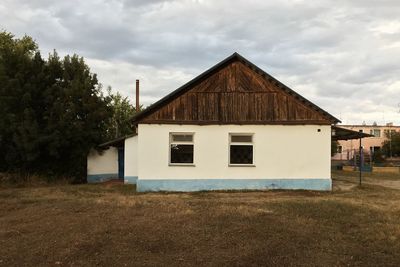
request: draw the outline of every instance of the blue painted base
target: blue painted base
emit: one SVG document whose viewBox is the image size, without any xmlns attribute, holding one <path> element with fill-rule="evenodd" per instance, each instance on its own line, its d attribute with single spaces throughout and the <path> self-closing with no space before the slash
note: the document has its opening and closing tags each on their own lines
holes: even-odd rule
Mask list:
<svg viewBox="0 0 400 267">
<path fill-rule="evenodd" d="M 107 181 L 115 179 L 118 179 L 118 173 L 109 173 L 105 174 L 99 174 L 87 175 L 87 182 L 90 183 L 98 183 Z"/>
<path fill-rule="evenodd" d="M 124 179 L 124 183 L 127 184 L 136 184 L 138 179 L 138 176 L 125 176 Z"/>
<path fill-rule="evenodd" d="M 288 189 L 311 190 L 331 191 L 332 187 L 332 183 L 331 179 L 328 178 L 324 179 L 198 179 L 150 180 L 137 179 L 137 191 L 141 192 L 154 191 L 179 191 L 183 192 L 211 190 L 255 190 L 278 189 Z"/>
</svg>

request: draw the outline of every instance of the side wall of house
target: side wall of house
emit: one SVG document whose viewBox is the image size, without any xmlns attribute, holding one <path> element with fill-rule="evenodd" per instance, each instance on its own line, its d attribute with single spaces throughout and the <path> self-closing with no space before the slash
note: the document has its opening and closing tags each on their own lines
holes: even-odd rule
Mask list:
<svg viewBox="0 0 400 267">
<path fill-rule="evenodd" d="M 97 150 L 92 149 L 89 154 L 87 158 L 87 180 L 89 183 L 102 182 L 112 179 L 118 178 L 118 151 L 115 147 L 111 147 L 101 152 L 100 154 Z"/>
<path fill-rule="evenodd" d="M 125 152 L 124 163 L 125 171 L 124 182 L 130 184 L 136 184 L 138 177 L 138 135 L 125 139 Z"/>
<path fill-rule="evenodd" d="M 138 147 L 138 177 L 138 191 L 189 191 L 227 189 L 266 189 L 270 188 L 331 190 L 330 167 L 330 157 L 331 127 L 324 125 L 212 125 L 205 126 L 193 125 L 179 125 L 139 124 Z M 194 166 L 169 166 L 169 136 L 170 132 L 187 132 L 194 133 Z M 228 165 L 229 153 L 229 133 L 252 133 L 254 146 L 254 166 L 239 167 Z"/>
</svg>

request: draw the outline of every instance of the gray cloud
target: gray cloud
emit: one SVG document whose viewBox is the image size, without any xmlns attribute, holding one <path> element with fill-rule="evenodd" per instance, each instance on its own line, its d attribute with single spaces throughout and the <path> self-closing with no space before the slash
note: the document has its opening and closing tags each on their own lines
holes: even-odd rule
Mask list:
<svg viewBox="0 0 400 267">
<path fill-rule="evenodd" d="M 133 88 L 136 77 L 142 80 L 142 99 L 145 104 L 150 104 L 234 52 L 238 52 L 298 92 L 338 117 L 342 117 L 346 123 L 374 122 L 384 123 L 383 119 L 400 124 L 400 115 L 397 111 L 400 100 L 400 70 L 398 62 L 400 55 L 400 20 L 398 16 L 400 8 L 397 0 L 337 0 L 306 1 L 302 0 L 270 1 L 198 1 L 125 0 L 98 1 L 3 0 L 0 4 L 0 26 L 20 36 L 26 33 L 36 39 L 45 54 L 56 48 L 61 55 L 75 53 L 84 56 L 103 84 L 112 86 L 128 97 L 133 98 Z"/>
</svg>

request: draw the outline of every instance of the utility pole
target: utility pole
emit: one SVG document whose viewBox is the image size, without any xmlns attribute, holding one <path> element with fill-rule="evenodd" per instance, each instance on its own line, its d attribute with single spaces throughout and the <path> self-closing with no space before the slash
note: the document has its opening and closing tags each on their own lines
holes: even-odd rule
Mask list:
<svg viewBox="0 0 400 267">
<path fill-rule="evenodd" d="M 362 139 L 360 135 L 359 144 L 359 184 L 361 187 L 362 179 L 362 145 L 361 141 Z"/>
<path fill-rule="evenodd" d="M 359 134 L 359 186 L 361 186 L 362 182 L 362 162 L 363 158 L 362 147 L 362 133 L 360 129 Z"/>
<path fill-rule="evenodd" d="M 392 159 L 392 134 L 391 125 L 389 125 L 389 144 L 390 156 L 391 161 Z"/>
</svg>

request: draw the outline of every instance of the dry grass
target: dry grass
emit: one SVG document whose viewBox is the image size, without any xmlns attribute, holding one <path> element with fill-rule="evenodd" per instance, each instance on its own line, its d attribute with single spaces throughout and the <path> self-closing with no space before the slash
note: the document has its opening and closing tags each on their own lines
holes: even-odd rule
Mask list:
<svg viewBox="0 0 400 267">
<path fill-rule="evenodd" d="M 238 265 L 242 266 L 263 265 L 296 266 L 400 266 L 400 190 L 371 185 L 330 193 L 294 191 L 186 193 L 176 194 L 158 193 L 136 194 L 133 186 L 115 185 L 58 185 L 33 188 L 14 188 L 0 189 L 0 266 L 96 266 L 132 266 L 177 265 L 184 266 L 199 265 L 218 266 Z M 341 179 L 341 173 L 334 174 Z"/>
<path fill-rule="evenodd" d="M 46 176 L 42 174 L 30 173 L 0 173 L 0 189 L 4 188 L 19 187 L 39 187 L 55 185 L 63 185 L 70 184 L 72 178 L 61 176 Z"/>
</svg>

